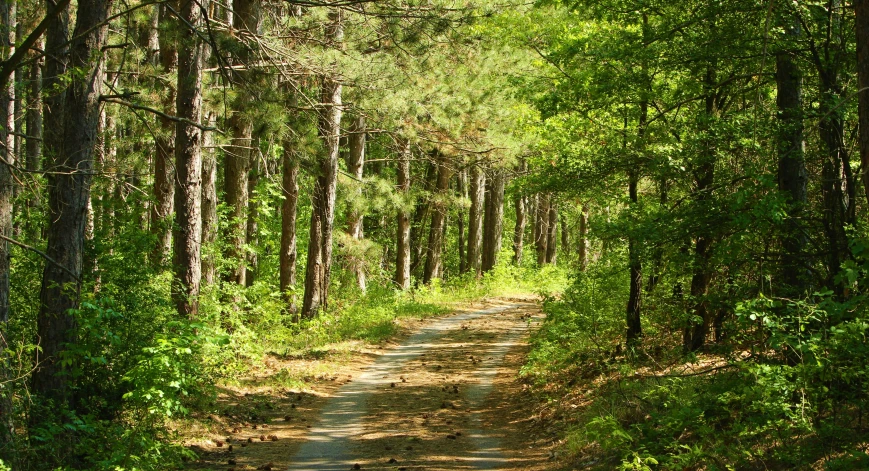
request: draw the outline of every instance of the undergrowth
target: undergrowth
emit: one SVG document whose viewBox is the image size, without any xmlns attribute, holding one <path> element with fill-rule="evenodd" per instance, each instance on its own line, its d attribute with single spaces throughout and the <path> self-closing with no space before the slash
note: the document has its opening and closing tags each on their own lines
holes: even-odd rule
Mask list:
<svg viewBox="0 0 869 471">
<path fill-rule="evenodd" d="M 566 469 L 632 470 L 869 469 L 869 429 L 865 415 L 869 401 L 869 372 L 865 359 L 869 350 L 869 314 L 864 297 L 855 296 L 841 302 L 829 292 L 817 292 L 802 300 L 771 299 L 760 296 L 735 304 L 723 328 L 726 337 L 702 353 L 683 354 L 677 319 L 684 318 L 684 306 L 669 292 L 648 295 L 643 327 L 646 336 L 637 348 L 627 348 L 623 343 L 627 278 L 618 264 L 602 261 L 574 277 L 561 299 L 549 298 L 545 303 L 546 320 L 532 339 L 532 351 L 522 373 L 542 402 L 543 413 L 559 431 Z M 860 280 L 868 264 L 854 263 L 852 280 Z"/>
</svg>

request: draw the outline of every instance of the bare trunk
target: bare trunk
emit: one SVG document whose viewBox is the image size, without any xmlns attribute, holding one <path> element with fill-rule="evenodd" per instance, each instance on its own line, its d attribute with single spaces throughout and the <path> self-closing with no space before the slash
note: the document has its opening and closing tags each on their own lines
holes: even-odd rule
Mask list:
<svg viewBox="0 0 869 471">
<path fill-rule="evenodd" d="M 353 191 L 350 201 L 351 208 L 347 217 L 347 232 L 351 239 L 358 244 L 363 238 L 363 226 L 364 220 L 361 208 L 362 192 L 361 179 L 362 181 L 365 160 L 366 130 L 365 120 L 363 116 L 358 116 L 352 121 L 347 138 L 349 151 L 348 150 L 346 161 L 348 172 L 356 181 L 352 183 Z M 349 263 L 356 276 L 357 285 L 362 292 L 366 292 L 366 266 L 364 257 L 359 250 L 351 250 L 352 255 Z"/>
<path fill-rule="evenodd" d="M 558 214 L 557 205 L 550 195 L 550 203 L 548 217 L 546 239 L 547 237 L 546 248 L 546 264 L 556 264 L 557 250 L 557 242 Z"/>
<path fill-rule="evenodd" d="M 802 78 L 791 52 L 781 50 L 776 56 L 777 107 L 779 126 L 778 165 L 778 188 L 786 195 L 788 206 L 788 216 L 786 220 L 782 241 L 783 253 L 781 272 L 782 285 L 787 291 L 794 290 L 801 291 L 800 286 L 806 286 L 805 272 L 807 268 L 804 252 L 807 240 L 801 227 L 802 214 L 807 201 L 807 175 L 804 149 L 802 99 Z M 799 28 L 791 27 L 788 34 L 799 35 Z"/>
<path fill-rule="evenodd" d="M 157 121 L 159 128 L 155 137 L 154 170 L 154 203 L 151 209 L 151 231 L 157 238 L 152 257 L 154 264 L 161 265 L 166 262 L 171 251 L 172 218 L 174 209 L 175 173 L 174 164 L 175 122 L 167 118 L 159 117 Z M 159 36 L 159 60 L 164 74 L 172 74 L 178 66 L 178 53 L 174 38 L 167 38 L 165 34 Z M 175 114 L 175 87 L 168 86 L 163 96 L 162 111 L 170 116 Z M 160 6 L 160 20 L 167 23 L 173 21 L 174 17 L 169 8 L 177 12 L 178 2 L 176 0 Z"/>
<path fill-rule="evenodd" d="M 466 254 L 465 225 L 465 220 L 463 211 L 460 209 L 458 212 L 457 228 L 458 232 L 457 243 L 459 263 L 459 273 L 466 273 Z M 457 175 L 457 192 L 460 197 L 467 199 L 467 170 L 463 168 Z"/>
<path fill-rule="evenodd" d="M 254 77 L 251 70 L 235 70 L 232 75 L 241 85 L 239 95 L 233 107 L 235 111 L 230 117 L 228 125 L 232 134 L 231 144 L 225 153 L 225 170 L 224 175 L 225 199 L 230 208 L 229 243 L 227 257 L 235 261 L 235 265 L 227 280 L 243 286 L 247 285 L 247 255 L 244 248 L 247 241 L 247 229 L 249 202 L 249 174 L 255 153 L 254 151 L 253 124 L 247 112 L 255 105 L 253 97 L 247 91 Z M 232 26 L 237 31 L 246 31 L 259 36 L 262 25 L 260 0 L 232 0 Z M 252 51 L 245 48 L 238 53 L 242 63 L 250 62 L 256 58 Z"/>
<path fill-rule="evenodd" d="M 434 279 L 442 277 L 442 258 L 447 210 L 446 199 L 448 195 L 451 174 L 447 159 L 442 153 L 436 151 L 437 163 L 437 180 L 431 218 L 427 248 L 427 254 L 423 277 L 423 283 L 428 284 Z"/>
<path fill-rule="evenodd" d="M 642 336 L 641 316 L 642 276 L 642 267 L 638 244 L 634 237 L 629 237 L 629 264 L 630 280 L 629 297 L 626 312 L 626 322 L 627 326 L 626 341 L 628 345 L 636 344 Z M 635 171 L 631 171 L 629 175 L 629 197 L 631 205 L 635 207 L 638 202 L 638 177 Z"/>
<path fill-rule="evenodd" d="M 61 354 L 74 339 L 75 319 L 70 310 L 78 306 L 81 281 L 84 236 L 94 156 L 98 142 L 99 98 L 103 87 L 104 67 L 102 49 L 105 44 L 108 28 L 105 22 L 111 5 L 111 0 L 79 0 L 75 31 L 67 53 L 65 49 L 68 16 L 64 14 L 49 27 L 47 38 L 48 59 L 47 82 L 52 86 L 58 82 L 57 75 L 65 69 L 64 59 L 68 57 L 70 66 L 79 71 L 65 89 L 46 100 L 46 123 L 51 132 L 46 134 L 45 150 L 53 159 L 53 172 L 48 179 L 48 203 L 49 211 L 46 254 L 57 263 L 46 263 L 41 286 L 37 331 L 41 349 L 32 378 L 32 390 L 42 401 L 53 401 L 55 405 L 64 404 L 68 398 L 68 378 L 59 360 Z"/>
<path fill-rule="evenodd" d="M 513 247 L 514 251 L 513 262 L 516 266 L 521 266 L 524 247 L 524 236 L 526 224 L 526 197 L 518 193 L 514 198 L 514 206 L 516 217 L 516 221 L 514 229 Z"/>
<path fill-rule="evenodd" d="M 340 127 L 342 114 L 342 84 L 331 77 L 322 77 L 321 100 L 323 108 L 320 113 L 318 126 L 320 135 L 325 144 L 326 154 L 319 162 L 318 174 L 312 196 L 312 211 L 306 268 L 305 290 L 301 314 L 303 318 L 313 318 L 319 310 L 328 306 L 328 292 L 331 272 L 333 228 L 338 167 Z M 336 9 L 330 12 L 331 23 L 327 32 L 328 40 L 339 47 L 343 41 L 343 31 L 341 11 Z"/>
<path fill-rule="evenodd" d="M 258 201 L 256 190 L 262 169 L 262 164 L 258 156 L 252 151 L 251 156 L 252 158 L 247 182 L 249 199 L 246 224 L 245 241 L 248 247 L 254 248 L 258 246 L 258 220 L 259 214 Z M 246 255 L 245 276 L 244 284 L 248 287 L 252 287 L 256 279 L 258 267 L 258 255 L 256 250 L 252 249 L 247 251 Z M 258 139 L 253 139 L 254 147 L 258 149 Z"/>
<path fill-rule="evenodd" d="M 298 184 L 299 164 L 292 144 L 288 139 L 283 142 L 282 171 L 282 194 L 284 198 L 281 210 L 282 221 L 281 226 L 280 269 L 280 290 L 284 297 L 289 312 L 295 313 L 297 309 L 294 293 L 296 284 L 296 263 L 297 259 L 296 224 L 299 188 Z"/>
<path fill-rule="evenodd" d="M 484 205 L 486 181 L 486 175 L 479 162 L 476 162 L 471 165 L 470 172 L 469 191 L 470 201 L 468 231 L 468 240 L 466 269 L 475 272 L 478 278 L 481 274 L 481 260 L 483 233 Z"/>
<path fill-rule="evenodd" d="M 497 264 L 497 256 L 501 249 L 503 222 L 503 205 L 506 174 L 502 169 L 493 169 L 492 174 L 491 183 L 487 185 L 487 196 L 485 204 L 485 210 L 484 231 L 482 255 L 482 271 L 485 272 L 491 271 Z"/>
<path fill-rule="evenodd" d="M 589 212 L 589 206 L 587 203 L 582 205 L 579 224 L 579 234 L 578 263 L 581 271 L 585 271 L 588 266 L 588 234 Z"/>
<path fill-rule="evenodd" d="M 400 290 L 406 290 L 410 288 L 410 272 L 411 258 L 410 235 L 410 215 L 407 207 L 409 203 L 407 200 L 410 189 L 410 166 L 411 152 L 410 143 L 405 140 L 397 165 L 397 188 L 404 200 L 402 206 L 398 211 L 397 217 L 396 272 L 394 281 Z"/>
<path fill-rule="evenodd" d="M 712 276 L 712 269 L 710 265 L 711 249 L 711 236 L 701 229 L 700 233 L 694 235 L 694 264 L 691 285 L 691 294 L 695 302 L 693 320 L 685 330 L 683 340 L 683 348 L 687 351 L 696 351 L 704 345 L 712 323 L 711 312 L 706 298 Z M 716 142 L 711 128 L 706 128 L 704 133 L 708 136 L 705 145 L 705 153 L 700 156 L 693 171 L 694 181 L 693 199 L 701 211 L 712 211 L 708 206 L 714 181 L 714 175 L 716 156 Z M 707 70 L 704 84 L 706 93 L 705 122 L 710 122 L 715 118 L 717 113 L 714 88 L 716 81 L 716 73 L 714 67 L 710 65 Z"/>
<path fill-rule="evenodd" d="M 538 194 L 537 199 L 535 225 L 534 235 L 538 266 L 542 266 L 547 263 L 547 257 L 548 243 L 550 202 L 548 194 Z"/>
<path fill-rule="evenodd" d="M 175 216 L 174 253 L 175 275 L 173 295 L 179 315 L 192 319 L 198 316 L 201 275 L 201 242 L 202 233 L 201 200 L 202 192 L 201 183 L 203 130 L 193 125 L 178 121 L 175 133 L 175 158 L 177 185 L 175 192 Z M 202 8 L 203 0 L 181 0 L 179 24 L 179 52 L 176 109 L 177 115 L 193 123 L 200 123 L 202 118 L 202 79 L 205 51 L 204 45 L 198 32 L 190 29 L 200 27 L 203 21 Z"/>
<path fill-rule="evenodd" d="M 217 156 L 212 133 L 204 133 L 202 140 L 203 144 L 202 161 L 202 183 L 201 198 L 202 220 L 202 247 L 205 249 L 202 254 L 202 279 L 206 285 L 213 285 L 216 281 L 216 264 L 214 250 L 214 245 L 217 240 L 218 233 L 217 202 L 216 186 L 217 182 Z M 216 115 L 210 112 L 208 120 L 209 127 L 216 127 Z"/>
<path fill-rule="evenodd" d="M 7 339 L 9 334 L 7 327 L 10 313 L 10 276 L 11 244 L 5 240 L 0 240 L 0 379 L 7 385 L 0 394 L 0 451 L 0 456 L 9 462 L 15 434 L 13 418 L 11 385 L 6 382 L 15 380 L 9 368 L 7 351 L 8 347 Z M 13 237 L 13 204 L 15 189 L 15 181 L 12 168 L 16 163 L 16 155 L 13 150 L 15 126 L 15 84 L 10 82 L 4 90 L 0 90 L 0 114 L 3 125 L 0 131 L 0 140 L 4 144 L 1 153 L 4 161 L 0 162 L 0 233 L 5 237 Z M 0 57 L 6 60 L 15 52 L 16 10 L 16 2 L 1 2 L 0 7 Z"/>
<path fill-rule="evenodd" d="M 29 77 L 30 83 L 28 102 L 28 107 L 26 113 L 27 138 L 25 143 L 26 159 L 26 167 L 28 171 L 35 172 L 42 169 L 42 144 L 43 132 L 42 109 L 42 85 L 43 77 L 42 70 L 45 59 L 41 58 L 31 64 Z M 27 238 L 34 242 L 40 238 L 41 225 L 31 220 Z M 38 208 L 41 200 L 39 191 L 33 191 L 28 199 L 28 205 L 31 210 Z M 44 49 L 44 44 L 37 44 L 37 48 Z"/>
<path fill-rule="evenodd" d="M 853 5 L 856 13 L 855 17 L 857 68 L 857 77 L 859 120 L 859 148 L 861 164 L 861 176 L 865 196 L 869 202 L 869 0 L 854 0 Z"/>
</svg>

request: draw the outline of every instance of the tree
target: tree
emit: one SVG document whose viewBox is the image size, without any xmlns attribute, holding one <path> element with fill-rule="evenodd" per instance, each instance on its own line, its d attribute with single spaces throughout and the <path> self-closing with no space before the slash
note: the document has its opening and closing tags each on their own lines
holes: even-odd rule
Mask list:
<svg viewBox="0 0 869 471">
<path fill-rule="evenodd" d="M 194 319 L 198 316 L 201 272 L 202 219 L 201 215 L 202 155 L 203 131 L 201 124 L 202 118 L 202 71 L 204 64 L 205 48 L 198 29 L 203 25 L 205 7 L 201 0 L 181 0 L 179 26 L 183 30 L 179 35 L 178 74 L 176 106 L 177 116 L 183 120 L 176 123 L 175 138 L 175 163 L 176 171 L 174 252 L 175 278 L 173 294 L 179 316 Z"/>
</svg>

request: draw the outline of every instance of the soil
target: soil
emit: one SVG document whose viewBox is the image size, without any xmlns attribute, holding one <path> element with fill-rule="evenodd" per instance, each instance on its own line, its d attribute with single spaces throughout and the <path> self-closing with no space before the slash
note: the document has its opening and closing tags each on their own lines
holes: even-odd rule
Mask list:
<svg viewBox="0 0 869 471">
<path fill-rule="evenodd" d="M 194 431 L 199 437 L 189 443 L 201 457 L 187 468 L 193 470 L 339 470 L 360 469 L 429 471 L 475 469 L 544 471 L 556 469 L 553 437 L 537 414 L 538 406 L 517 374 L 528 352 L 527 337 L 543 317 L 538 304 L 532 298 L 489 301 L 441 318 L 409 322 L 404 334 L 391 345 L 357 348 L 351 353 L 335 352 L 327 358 L 268 359 L 259 375 L 243 386 L 222 389 L 219 401 L 223 415 L 212 415 Z M 306 387 L 302 389 L 276 385 L 274 378 L 306 371 Z"/>
</svg>

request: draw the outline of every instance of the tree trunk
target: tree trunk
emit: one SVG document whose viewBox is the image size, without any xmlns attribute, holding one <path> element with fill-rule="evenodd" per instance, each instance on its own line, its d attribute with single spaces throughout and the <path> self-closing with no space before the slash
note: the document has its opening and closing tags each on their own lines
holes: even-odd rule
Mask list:
<svg viewBox="0 0 869 471">
<path fill-rule="evenodd" d="M 174 166 L 174 143 L 175 121 L 162 117 L 157 117 L 159 128 L 155 136 L 154 173 L 154 203 L 151 209 L 151 231 L 157 239 L 152 258 L 154 264 L 159 266 L 166 262 L 171 251 L 172 218 L 174 210 L 175 175 Z M 178 66 L 178 53 L 174 37 L 164 29 L 159 36 L 159 59 L 164 74 L 172 74 Z M 164 114 L 175 115 L 175 86 L 166 86 L 162 106 Z M 178 1 L 174 0 L 165 5 L 159 5 L 161 21 L 168 24 L 175 19 L 170 9 L 177 11 Z"/>
<path fill-rule="evenodd" d="M 217 153 L 214 144 L 213 133 L 208 132 L 203 134 L 201 207 L 202 211 L 202 246 L 206 249 L 202 254 L 202 279 L 206 285 L 213 285 L 216 281 L 216 264 L 214 250 L 218 235 L 217 196 L 216 190 L 217 182 Z M 209 127 L 216 127 L 216 117 L 214 113 L 209 113 L 208 122 Z"/>
<path fill-rule="evenodd" d="M 578 263 L 580 271 L 586 271 L 588 264 L 588 239 L 589 205 L 584 203 L 581 210 L 579 225 L 579 232 Z"/>
<path fill-rule="evenodd" d="M 535 224 L 534 236 L 535 240 L 535 246 L 537 257 L 537 264 L 541 267 L 547 263 L 549 224 L 549 219 L 550 205 L 549 194 L 537 194 L 537 200 Z"/>
<path fill-rule="evenodd" d="M 845 143 L 843 110 L 837 105 L 842 101 L 843 92 L 839 77 L 844 59 L 844 54 L 837 45 L 842 44 L 842 7 L 841 2 L 834 0 L 827 4 L 829 10 L 825 16 L 830 23 L 827 29 L 833 40 L 825 44 L 824 55 L 830 59 L 822 62 L 818 56 L 816 63 L 820 80 L 819 135 L 826 148 L 826 156 L 823 160 L 821 189 L 823 197 L 823 219 L 827 245 L 827 255 L 826 259 L 827 273 L 826 285 L 832 287 L 837 294 L 842 296 L 844 287 L 839 283 L 835 283 L 835 276 L 840 272 L 842 263 L 849 258 L 850 251 L 846 226 L 854 223 L 854 206 L 855 194 L 850 159 Z"/>
<path fill-rule="evenodd" d="M 513 262 L 516 266 L 521 266 L 524 247 L 524 236 L 526 224 L 526 197 L 517 193 L 514 198 L 514 207 L 516 216 L 516 220 L 514 229 L 513 248 L 514 249 Z"/>
<path fill-rule="evenodd" d="M 447 212 L 447 200 L 451 175 L 450 169 L 447 161 L 447 157 L 438 151 L 435 151 L 437 162 L 437 180 L 432 210 L 427 249 L 427 254 L 423 277 L 423 283 L 428 284 L 434 279 L 442 277 L 442 256 L 445 236 L 444 232 Z"/>
<path fill-rule="evenodd" d="M 863 184 L 865 197 L 869 202 L 869 0 L 854 0 L 856 40 L 858 104 L 859 122 L 859 148 L 861 164 L 861 177 Z"/>
<path fill-rule="evenodd" d="M 694 234 L 694 265 L 691 284 L 691 295 L 695 301 L 693 318 L 696 319 L 684 330 L 683 347 L 686 351 L 696 351 L 704 345 L 712 323 L 712 315 L 706 298 L 712 276 L 712 269 L 710 265 L 711 247 L 711 236 L 706 233 L 709 229 L 701 229 L 699 234 Z M 705 153 L 701 155 L 693 171 L 694 181 L 693 198 L 700 211 L 706 212 L 713 211 L 708 206 L 714 181 L 717 143 L 713 135 L 714 129 L 710 128 L 704 129 L 706 137 Z M 716 118 L 716 70 L 710 65 L 707 69 L 704 85 L 706 93 L 706 105 L 704 122 L 708 123 Z"/>
<path fill-rule="evenodd" d="M 249 204 L 249 174 L 254 156 L 253 124 L 248 112 L 254 104 L 254 99 L 247 91 L 251 85 L 253 75 L 251 70 L 234 70 L 232 75 L 241 85 L 239 95 L 233 107 L 235 111 L 229 118 L 228 123 L 232 137 L 230 145 L 225 152 L 224 182 L 226 203 L 230 207 L 229 242 L 227 257 L 234 261 L 234 266 L 228 277 L 228 281 L 244 286 L 247 284 L 247 256 L 244 248 L 246 241 Z M 255 35 L 260 35 L 262 25 L 260 0 L 233 0 L 232 23 L 234 29 L 238 31 L 247 31 Z M 245 46 L 238 54 L 242 65 L 255 59 L 253 52 Z"/>
<path fill-rule="evenodd" d="M 546 239 L 546 263 L 552 265 L 556 264 L 557 250 L 558 211 L 556 202 L 555 202 L 550 195 L 550 200 L 548 217 Z"/>
<path fill-rule="evenodd" d="M 457 228 L 458 232 L 457 239 L 457 243 L 459 263 L 459 273 L 466 273 L 466 250 L 465 227 L 465 222 L 464 213 L 460 208 L 458 212 Z M 467 199 L 467 169 L 463 168 L 457 175 L 456 184 L 456 189 L 460 198 Z"/>
<path fill-rule="evenodd" d="M 779 126 L 778 147 L 778 188 L 786 196 L 788 214 L 786 220 L 782 239 L 783 253 L 781 271 L 781 286 L 786 290 L 781 294 L 792 294 L 791 291 L 800 292 L 807 282 L 806 275 L 807 267 L 804 252 L 807 241 L 800 223 L 807 200 L 807 175 L 804 150 L 802 102 L 802 81 L 801 72 L 794 60 L 793 53 L 789 51 L 779 51 L 776 56 L 777 109 Z M 787 30 L 788 36 L 799 36 L 799 28 L 792 26 Z"/>
<path fill-rule="evenodd" d="M 503 205 L 506 173 L 500 169 L 493 169 L 492 177 L 487 185 L 487 196 L 485 204 L 485 213 L 482 258 L 482 271 L 485 272 L 491 271 L 497 264 L 497 257 L 501 248 L 503 223 Z"/>
<path fill-rule="evenodd" d="M 466 270 L 474 271 L 478 278 L 481 274 L 481 256 L 483 233 L 484 205 L 486 181 L 486 174 L 481 166 L 481 162 L 473 162 L 470 169 L 469 190 L 470 202 L 468 228 L 468 240 Z"/>
<path fill-rule="evenodd" d="M 262 164 L 256 151 L 252 151 L 250 155 L 251 159 L 249 168 L 247 185 L 248 189 L 247 193 L 249 197 L 246 223 L 245 242 L 248 247 L 258 247 L 258 230 L 259 204 L 256 193 L 256 190 L 262 170 Z M 246 256 L 244 286 L 251 287 L 255 281 L 257 275 L 258 263 L 258 255 L 256 250 L 251 249 L 246 252 Z M 258 148 L 258 138 L 254 138 L 252 142 L 254 148 Z"/>
<path fill-rule="evenodd" d="M 70 310 L 78 306 L 81 281 L 84 236 L 94 156 L 98 142 L 99 98 L 103 88 L 104 66 L 102 50 L 106 40 L 108 28 L 106 21 L 112 0 L 79 0 L 75 30 L 67 52 L 66 47 L 68 14 L 62 13 L 49 27 L 46 41 L 48 50 L 47 83 L 52 88 L 59 80 L 58 76 L 65 68 L 65 58 L 69 59 L 69 66 L 78 70 L 65 90 L 46 99 L 46 125 L 51 131 L 46 133 L 45 150 L 53 159 L 54 173 L 48 176 L 48 218 L 46 254 L 57 263 L 46 262 L 42 280 L 37 328 L 41 350 L 36 362 L 39 366 L 33 373 L 31 391 L 43 401 L 52 401 L 58 407 L 68 400 L 68 379 L 59 360 L 60 355 L 74 339 L 75 319 Z M 47 9 L 50 15 L 54 5 L 50 1 Z"/>
<path fill-rule="evenodd" d="M 360 206 L 362 201 L 362 181 L 365 159 L 366 133 L 366 126 L 364 117 L 360 115 L 351 122 L 347 138 L 349 150 L 346 157 L 346 161 L 348 172 L 356 181 L 350 184 L 354 187 L 350 198 L 350 209 L 347 216 L 347 233 L 357 245 L 351 251 L 350 265 L 355 274 L 358 288 L 364 293 L 367 287 L 366 278 L 366 266 L 364 256 L 359 249 L 359 243 L 363 238 L 363 226 L 364 220 L 362 210 Z"/>
<path fill-rule="evenodd" d="M 40 57 L 31 64 L 29 77 L 30 83 L 26 116 L 26 124 L 27 138 L 25 143 L 26 161 L 27 171 L 34 172 L 41 170 L 42 166 L 42 146 L 43 132 L 42 109 L 42 95 L 43 91 L 42 87 L 43 77 L 42 71 L 45 59 Z M 38 240 L 41 232 L 41 225 L 31 220 L 27 238 L 32 241 Z M 28 199 L 28 206 L 33 211 L 40 206 L 40 192 L 34 190 Z M 44 41 L 39 41 L 36 47 L 44 51 Z"/>
<path fill-rule="evenodd" d="M 633 345 L 637 344 L 642 336 L 641 315 L 642 279 L 642 265 L 640 255 L 639 244 L 634 236 L 629 236 L 628 240 L 630 281 L 629 296 L 626 312 L 626 322 L 627 326 L 626 341 L 627 345 Z M 638 176 L 635 170 L 629 171 L 629 197 L 631 206 L 636 207 L 638 200 Z"/>
<path fill-rule="evenodd" d="M 524 247 L 524 235 L 527 222 L 527 198 L 517 189 L 514 197 L 515 223 L 514 230 L 513 247 L 514 251 L 513 260 L 514 265 L 521 266 Z M 527 172 L 527 163 L 523 157 L 519 165 L 519 174 L 522 175 Z"/>
<path fill-rule="evenodd" d="M 423 234 L 425 234 L 426 222 L 428 220 L 431 207 L 432 193 L 435 189 L 431 182 L 436 179 L 436 165 L 429 161 L 425 161 L 426 173 L 422 183 L 426 193 L 425 197 L 417 199 L 415 209 L 411 223 L 410 244 L 412 248 L 411 273 L 415 273 L 424 260 L 424 253 L 426 245 L 422 243 Z"/>
<path fill-rule="evenodd" d="M 280 267 L 280 290 L 284 297 L 289 312 L 295 313 L 297 309 L 295 302 L 296 270 L 297 253 L 296 240 L 296 224 L 299 188 L 298 184 L 299 162 L 293 145 L 288 138 L 283 141 L 282 170 L 282 194 L 284 198 L 282 203 L 281 214 L 282 219 L 281 224 Z"/>
<path fill-rule="evenodd" d="M 400 290 L 406 290 L 410 288 L 410 272 L 411 258 L 410 235 L 410 215 L 408 209 L 409 203 L 408 199 L 410 188 L 410 169 L 411 149 L 409 141 L 405 141 L 397 164 L 397 188 L 403 198 L 402 204 L 398 211 L 397 217 L 396 272 L 394 281 Z"/>
<path fill-rule="evenodd" d="M 0 451 L 0 457 L 9 461 L 15 435 L 13 418 L 11 386 L 8 382 L 14 380 L 10 367 L 7 354 L 9 333 L 7 328 L 10 314 L 10 280 L 11 244 L 5 240 L 0 240 L 0 379 L 7 385 L 0 394 Z M 4 90 L 0 90 L 0 114 L 3 118 L 0 133 L 0 140 L 3 144 L 2 154 L 3 160 L 0 164 L 0 233 L 5 237 L 13 237 L 13 204 L 15 189 L 15 181 L 12 170 L 16 159 L 14 150 L 15 114 L 15 86 L 11 81 Z M 6 61 L 15 51 L 17 18 L 16 17 L 16 2 L 1 2 L 0 7 L 0 56 Z"/>
<path fill-rule="evenodd" d="M 175 278 L 173 294 L 179 316 L 193 319 L 198 316 L 201 269 L 201 245 L 202 229 L 201 206 L 202 154 L 203 130 L 193 125 L 178 121 L 175 133 L 175 158 L 177 186 L 175 192 L 175 221 L 174 248 Z M 198 32 L 190 29 L 199 27 L 203 24 L 202 0 L 181 0 L 179 24 L 179 52 L 176 109 L 178 117 L 200 124 L 202 116 L 202 79 L 205 51 L 204 45 Z"/>
<path fill-rule="evenodd" d="M 333 225 L 337 182 L 340 128 L 342 113 L 342 84 L 331 77 L 322 77 L 321 100 L 323 108 L 320 113 L 318 126 L 320 135 L 325 144 L 326 154 L 319 162 L 318 174 L 312 196 L 312 212 L 306 269 L 305 290 L 301 315 L 305 318 L 313 318 L 320 309 L 328 306 L 328 293 L 332 256 Z M 327 30 L 328 41 L 339 47 L 343 41 L 343 31 L 341 11 L 335 8 L 329 14 L 331 22 Z"/>
</svg>

